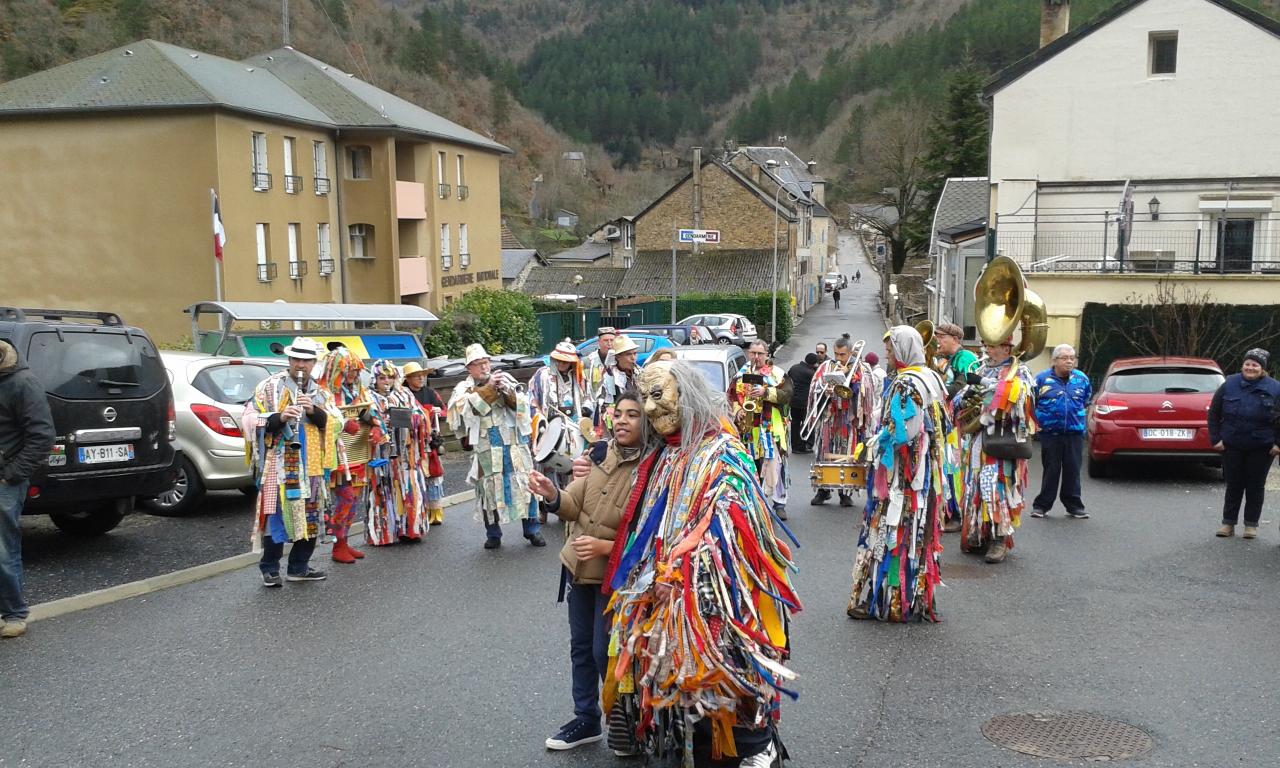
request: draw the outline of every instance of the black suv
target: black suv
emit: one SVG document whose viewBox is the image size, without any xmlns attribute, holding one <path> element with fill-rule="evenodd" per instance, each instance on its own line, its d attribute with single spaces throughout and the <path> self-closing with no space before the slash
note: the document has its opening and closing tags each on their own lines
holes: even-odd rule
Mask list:
<svg viewBox="0 0 1280 768">
<path fill-rule="evenodd" d="M 55 443 L 46 466 L 33 476 L 24 513 L 47 514 L 62 531 L 79 535 L 96 535 L 112 530 L 133 507 L 134 496 L 153 496 L 171 487 L 175 476 L 175 415 L 171 387 L 157 349 L 143 330 L 125 325 L 118 315 L 107 312 L 0 307 L 0 338 L 12 344 L 46 389 L 55 427 Z"/>
</svg>

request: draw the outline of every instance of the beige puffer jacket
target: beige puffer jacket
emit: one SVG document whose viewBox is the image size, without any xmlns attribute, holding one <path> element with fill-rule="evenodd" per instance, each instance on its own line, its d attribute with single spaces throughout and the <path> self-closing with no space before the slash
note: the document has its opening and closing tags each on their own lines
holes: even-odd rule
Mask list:
<svg viewBox="0 0 1280 768">
<path fill-rule="evenodd" d="M 604 557 L 580 562 L 569 543 L 577 536 L 586 535 L 609 541 L 614 540 L 633 486 L 635 471 L 645 453 L 639 453 L 632 459 L 624 460 L 616 444 L 611 441 L 603 462 L 594 464 L 586 477 L 575 479 L 560 493 L 558 510 L 549 504 L 546 509 L 566 521 L 566 542 L 560 553 L 560 560 L 572 576 L 572 583 L 587 585 L 602 583 L 608 559 Z"/>
</svg>

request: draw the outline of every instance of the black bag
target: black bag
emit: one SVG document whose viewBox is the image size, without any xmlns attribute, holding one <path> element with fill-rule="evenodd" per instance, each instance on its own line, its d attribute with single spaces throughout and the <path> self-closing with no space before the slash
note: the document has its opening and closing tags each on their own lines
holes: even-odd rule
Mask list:
<svg viewBox="0 0 1280 768">
<path fill-rule="evenodd" d="M 390 427 L 395 429 L 412 427 L 412 409 L 400 407 L 391 407 L 387 409 L 388 411 L 388 422 Z"/>
<path fill-rule="evenodd" d="M 1002 420 L 996 422 L 991 429 L 983 434 L 982 452 L 989 457 L 1004 460 L 1023 460 L 1030 459 L 1033 453 L 1033 449 L 1030 439 L 1018 440 L 1016 429 L 1012 422 L 1008 420 Z"/>
</svg>

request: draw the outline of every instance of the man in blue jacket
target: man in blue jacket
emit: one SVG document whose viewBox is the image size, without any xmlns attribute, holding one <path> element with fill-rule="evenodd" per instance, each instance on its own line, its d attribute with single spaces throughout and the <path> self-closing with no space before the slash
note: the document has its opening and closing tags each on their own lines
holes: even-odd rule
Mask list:
<svg viewBox="0 0 1280 768">
<path fill-rule="evenodd" d="M 1085 412 L 1092 395 L 1092 387 L 1087 376 L 1076 369 L 1076 352 L 1071 345 L 1061 344 L 1053 349 L 1052 366 L 1036 376 L 1036 415 L 1039 427 L 1043 473 L 1041 491 L 1032 504 L 1032 517 L 1043 518 L 1053 506 L 1055 496 L 1060 496 L 1069 517 L 1080 519 L 1089 518 L 1081 497 L 1080 474 L 1085 426 Z"/>
</svg>

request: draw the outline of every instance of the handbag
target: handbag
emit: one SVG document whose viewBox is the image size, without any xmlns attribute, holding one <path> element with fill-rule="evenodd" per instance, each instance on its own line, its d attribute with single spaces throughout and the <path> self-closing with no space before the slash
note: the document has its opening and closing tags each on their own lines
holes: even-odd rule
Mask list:
<svg viewBox="0 0 1280 768">
<path fill-rule="evenodd" d="M 1030 439 L 1019 439 L 1015 425 L 1008 419 L 995 422 L 990 429 L 983 434 L 982 452 L 992 458 L 1004 460 L 1023 460 L 1030 459 L 1033 453 L 1032 445 Z"/>
</svg>

